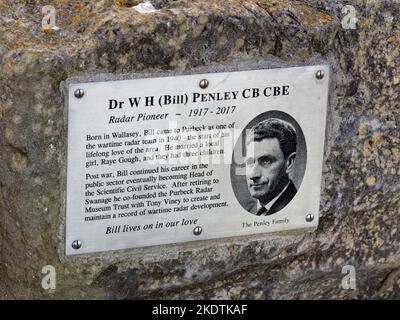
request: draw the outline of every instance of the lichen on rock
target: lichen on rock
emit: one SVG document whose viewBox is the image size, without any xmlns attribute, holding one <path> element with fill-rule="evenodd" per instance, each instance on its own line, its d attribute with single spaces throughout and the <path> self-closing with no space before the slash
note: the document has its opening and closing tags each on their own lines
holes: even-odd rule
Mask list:
<svg viewBox="0 0 400 320">
<path fill-rule="evenodd" d="M 400 173 L 399 38 L 400 4 L 394 1 L 353 1 L 358 20 L 355 29 L 344 29 L 342 9 L 349 1 L 228 0 L 224 1 L 154 0 L 155 12 L 142 14 L 131 8 L 140 1 L 41 1 L 21 2 L 6 0 L 0 2 L 0 242 L 0 298 L 175 298 L 273 299 L 348 298 L 399 298 L 400 247 L 399 242 Z M 66 161 L 65 101 L 59 85 L 70 77 L 103 73 L 186 72 L 215 65 L 245 63 L 249 61 L 269 61 L 278 66 L 308 64 L 315 60 L 328 62 L 332 69 L 328 122 L 323 171 L 323 184 L 319 227 L 311 233 L 265 235 L 114 252 L 65 259 L 60 253 L 64 181 L 62 172 Z M 42 266 L 52 264 L 57 269 L 57 288 L 53 293 L 41 289 Z M 357 290 L 347 290 L 340 287 L 344 265 L 353 265 L 357 271 Z M 52 4 L 56 10 L 56 29 L 43 29 L 41 7 Z"/>
</svg>

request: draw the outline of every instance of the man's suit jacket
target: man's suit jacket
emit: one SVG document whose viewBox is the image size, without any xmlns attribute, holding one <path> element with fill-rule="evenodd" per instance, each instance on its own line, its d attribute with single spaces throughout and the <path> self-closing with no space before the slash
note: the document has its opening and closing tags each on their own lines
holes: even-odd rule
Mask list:
<svg viewBox="0 0 400 320">
<path fill-rule="evenodd" d="M 285 207 L 293 198 L 297 192 L 297 190 L 295 186 L 291 180 L 287 188 L 283 194 L 276 200 L 266 215 L 270 215 L 275 213 L 279 211 Z M 247 209 L 250 213 L 257 214 L 257 205 L 258 201 L 253 201 L 246 210 Z"/>
</svg>

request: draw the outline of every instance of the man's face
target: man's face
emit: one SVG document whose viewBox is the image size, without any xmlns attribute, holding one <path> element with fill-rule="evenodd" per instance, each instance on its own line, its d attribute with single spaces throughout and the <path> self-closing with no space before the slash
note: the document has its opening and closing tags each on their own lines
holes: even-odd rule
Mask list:
<svg viewBox="0 0 400 320">
<path fill-rule="evenodd" d="M 282 188 L 288 183 L 287 164 L 277 138 L 267 138 L 260 141 L 252 141 L 247 144 L 246 153 L 246 179 L 251 196 L 259 200 L 261 203 L 266 204 L 281 192 Z"/>
</svg>

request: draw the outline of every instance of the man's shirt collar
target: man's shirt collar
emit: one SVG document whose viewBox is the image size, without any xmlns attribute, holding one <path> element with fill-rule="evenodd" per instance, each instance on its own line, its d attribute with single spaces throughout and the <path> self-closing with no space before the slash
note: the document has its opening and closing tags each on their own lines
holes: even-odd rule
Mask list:
<svg viewBox="0 0 400 320">
<path fill-rule="evenodd" d="M 274 198 L 263 207 L 267 210 L 261 215 L 266 215 L 273 205 L 278 199 L 286 190 L 288 187 L 290 183 L 290 180 L 288 183 L 282 191 Z M 257 204 L 257 213 L 262 207 L 262 206 L 258 199 Z"/>
</svg>

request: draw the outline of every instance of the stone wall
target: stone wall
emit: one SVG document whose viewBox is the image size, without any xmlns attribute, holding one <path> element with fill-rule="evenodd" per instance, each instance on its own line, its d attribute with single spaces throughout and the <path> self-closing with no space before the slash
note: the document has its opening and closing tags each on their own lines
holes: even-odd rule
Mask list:
<svg viewBox="0 0 400 320">
<path fill-rule="evenodd" d="M 151 298 L 297 299 L 338 298 L 400 298 L 399 204 L 400 200 L 400 122 L 399 88 L 400 6 L 398 1 L 234 0 L 215 1 L 159 0 L 153 2 L 157 9 L 156 13 L 140 14 L 131 7 L 140 1 L 24 1 L 2 0 L 0 6 L 0 299 L 52 298 L 61 299 L 104 298 L 118 299 Z M 324 61 L 331 66 L 331 84 L 325 148 L 320 223 L 315 231 L 233 238 L 69 257 L 65 258 L 62 253 L 63 239 L 63 194 L 65 190 L 66 132 L 64 95 L 61 90 L 62 82 L 71 77 L 103 73 L 121 74 L 130 73 L 187 72 L 210 66 L 243 64 L 260 60 L 277 66 L 307 65 L 315 61 Z M 57 270 L 57 288 L 48 292 L 41 288 L 42 266 L 51 264 Z M 55 5 L 58 30 L 42 29 L 42 5 Z M 353 265 L 356 270 L 357 290 L 346 290 L 341 287 L 343 265 Z M 355 29 L 344 29 L 341 23 L 344 16 L 341 9 L 348 4 L 355 6 L 358 20 Z"/>
</svg>

